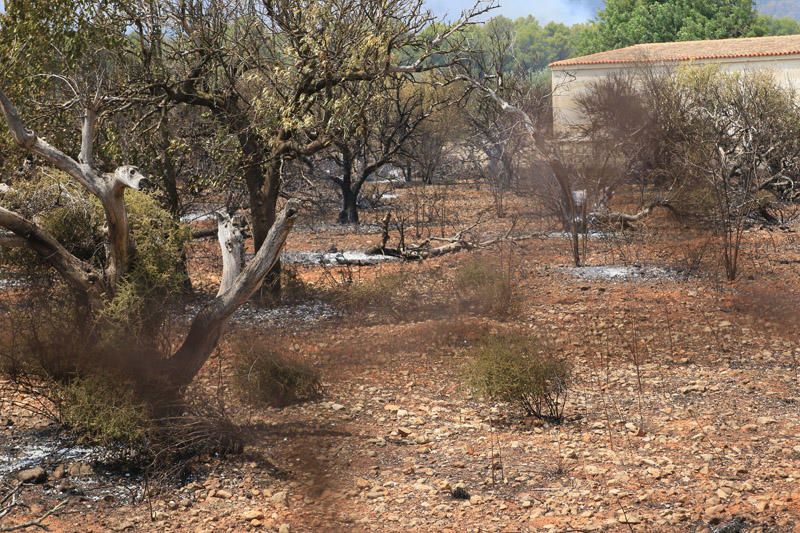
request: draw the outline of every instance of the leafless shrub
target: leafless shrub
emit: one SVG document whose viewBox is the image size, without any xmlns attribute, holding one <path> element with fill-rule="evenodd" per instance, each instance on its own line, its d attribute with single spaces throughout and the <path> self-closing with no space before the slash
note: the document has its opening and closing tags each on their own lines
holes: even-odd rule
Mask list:
<svg viewBox="0 0 800 533">
<path fill-rule="evenodd" d="M 463 309 L 507 319 L 517 311 L 519 302 L 517 293 L 518 273 L 512 254 L 507 250 L 502 250 L 497 256 L 491 258 L 472 256 L 466 259 L 456 272 L 454 281 L 455 287 L 455 293 Z"/>
<path fill-rule="evenodd" d="M 289 355 L 284 351 L 263 342 L 238 343 L 235 350 L 234 378 L 239 388 L 250 403 L 282 407 L 296 403 L 316 399 L 322 395 L 322 386 L 319 372 L 311 365 L 297 356 Z"/>
</svg>

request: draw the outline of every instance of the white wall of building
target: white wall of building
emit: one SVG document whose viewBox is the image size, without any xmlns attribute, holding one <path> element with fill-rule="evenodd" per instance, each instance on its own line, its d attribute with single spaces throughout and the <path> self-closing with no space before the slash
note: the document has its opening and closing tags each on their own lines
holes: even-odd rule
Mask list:
<svg viewBox="0 0 800 533">
<path fill-rule="evenodd" d="M 557 134 L 567 134 L 572 131 L 585 120 L 577 104 L 577 97 L 588 90 L 593 83 L 617 72 L 631 72 L 641 68 L 639 64 L 599 64 L 597 65 L 578 65 L 552 67 L 552 76 L 554 129 Z M 790 88 L 800 91 L 800 55 L 783 56 L 704 60 L 666 64 L 661 65 L 665 67 L 674 67 L 684 64 L 701 65 L 718 64 L 724 72 L 771 71 L 778 82 Z"/>
</svg>

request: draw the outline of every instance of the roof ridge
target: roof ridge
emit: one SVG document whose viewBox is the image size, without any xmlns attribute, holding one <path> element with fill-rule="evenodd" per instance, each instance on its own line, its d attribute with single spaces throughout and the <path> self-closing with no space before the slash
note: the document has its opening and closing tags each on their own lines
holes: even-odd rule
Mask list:
<svg viewBox="0 0 800 533">
<path fill-rule="evenodd" d="M 787 35 L 785 36 L 743 37 L 709 40 L 678 41 L 662 43 L 639 43 L 626 47 L 554 62 L 549 65 L 553 67 L 579 65 L 633 63 L 642 61 L 657 62 L 674 62 L 692 60 L 779 56 L 800 54 L 800 35 Z M 647 53 L 650 57 L 641 57 Z"/>
</svg>

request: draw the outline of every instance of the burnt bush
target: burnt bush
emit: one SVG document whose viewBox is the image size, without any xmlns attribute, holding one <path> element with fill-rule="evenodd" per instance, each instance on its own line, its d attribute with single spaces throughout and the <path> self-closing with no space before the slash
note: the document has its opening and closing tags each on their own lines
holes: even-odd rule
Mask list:
<svg viewBox="0 0 800 533">
<path fill-rule="evenodd" d="M 487 336 L 471 353 L 472 358 L 465 371 L 465 380 L 468 387 L 477 394 L 489 400 L 506 402 L 522 407 L 527 414 L 556 424 L 563 420 L 566 400 L 571 378 L 571 365 L 566 361 L 553 355 L 545 343 L 538 338 L 514 334 Z"/>
<path fill-rule="evenodd" d="M 267 405 L 275 407 L 284 407 L 292 404 L 319 398 L 323 391 L 320 374 L 313 366 L 296 356 L 289 355 L 261 342 L 237 345 L 234 372 L 236 383 L 248 401 L 257 405 Z"/>
</svg>

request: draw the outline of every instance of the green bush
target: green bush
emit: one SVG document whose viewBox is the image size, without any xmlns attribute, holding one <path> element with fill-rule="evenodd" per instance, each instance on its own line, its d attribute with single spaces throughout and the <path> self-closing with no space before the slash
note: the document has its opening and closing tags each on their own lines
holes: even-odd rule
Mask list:
<svg viewBox="0 0 800 533">
<path fill-rule="evenodd" d="M 234 371 L 237 385 L 251 403 L 282 407 L 295 403 L 316 399 L 322 395 L 322 386 L 319 372 L 312 366 L 296 357 L 285 355 L 274 349 L 256 343 L 251 345 L 238 347 Z"/>
<path fill-rule="evenodd" d="M 105 376 L 94 376 L 75 380 L 61 387 L 59 393 L 60 412 L 64 425 L 75 433 L 81 443 L 105 445 L 119 444 L 133 447 L 141 444 L 145 436 L 148 423 L 147 413 L 143 405 L 137 403 L 133 391 L 124 384 Z"/>
<path fill-rule="evenodd" d="M 546 346 L 537 338 L 518 335 L 494 335 L 484 339 L 472 352 L 472 359 L 465 370 L 465 380 L 470 389 L 481 396 L 493 401 L 501 401 L 519 405 L 529 415 L 552 422 L 557 423 L 563 420 L 563 413 L 571 377 L 571 366 L 565 361 L 550 354 Z"/>
<path fill-rule="evenodd" d="M 478 257 L 471 257 L 457 270 L 455 278 L 455 291 L 463 307 L 482 313 L 505 318 L 511 316 L 516 310 L 518 301 L 515 293 L 516 277 L 510 262 L 506 257 L 494 260 Z"/>
</svg>

